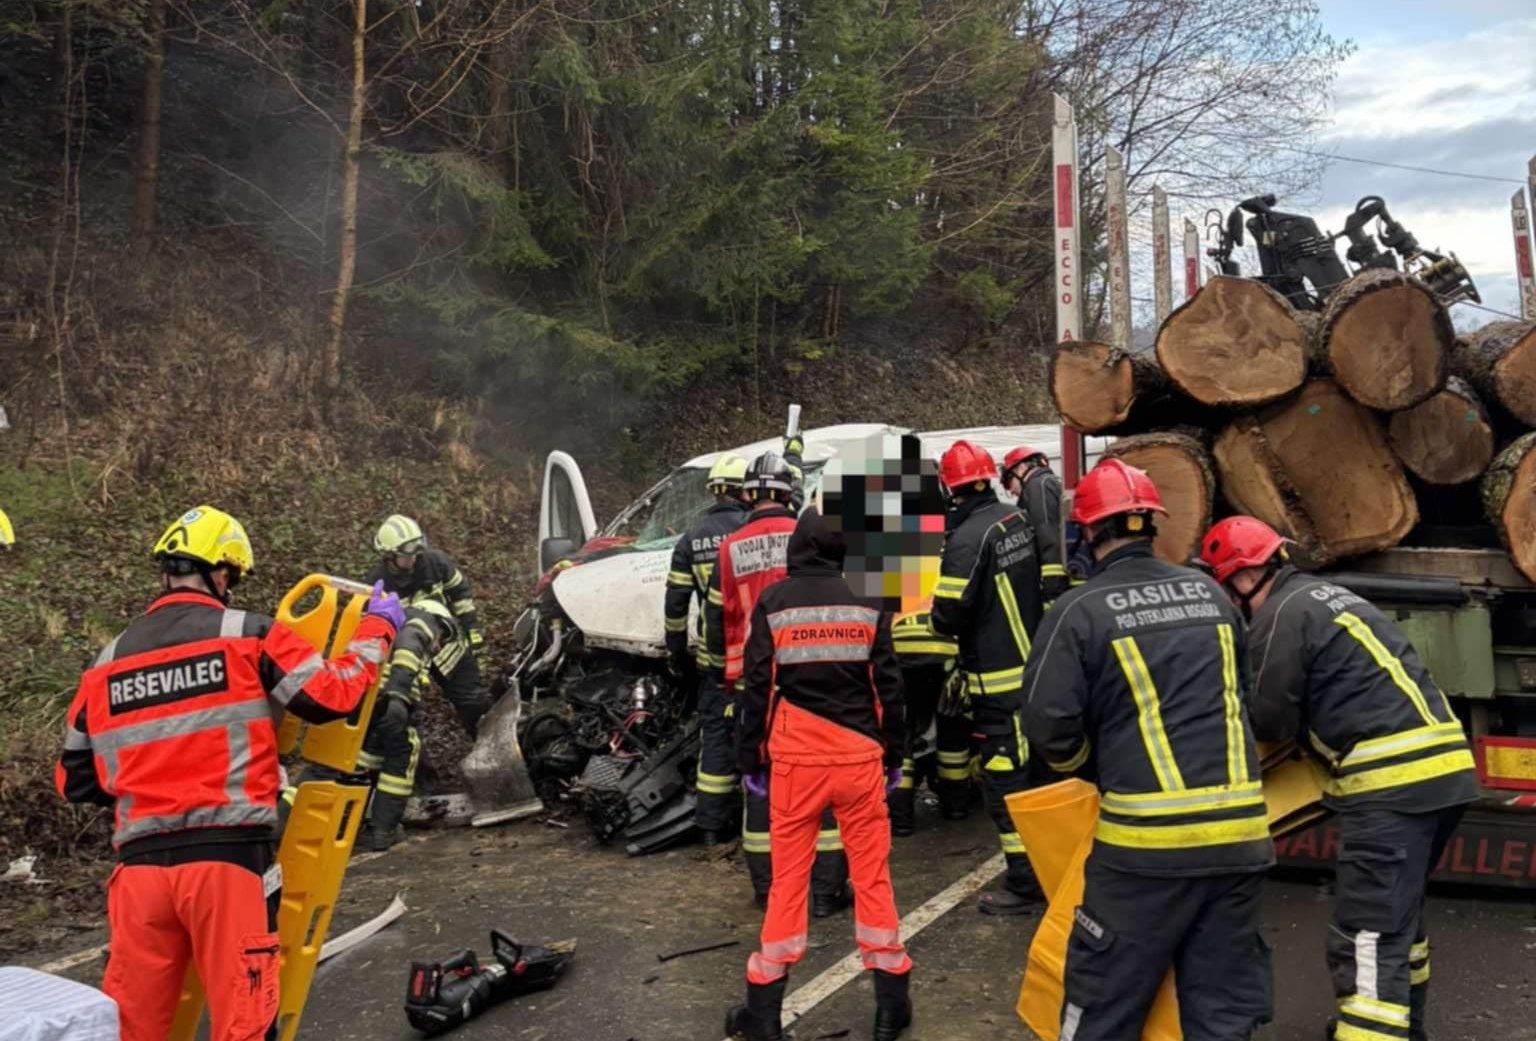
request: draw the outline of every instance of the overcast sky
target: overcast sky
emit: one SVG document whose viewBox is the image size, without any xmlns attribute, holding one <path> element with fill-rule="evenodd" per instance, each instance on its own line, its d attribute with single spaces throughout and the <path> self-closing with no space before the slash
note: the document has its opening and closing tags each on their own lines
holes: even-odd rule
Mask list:
<svg viewBox="0 0 1536 1041">
<path fill-rule="evenodd" d="M 1333 125 L 1318 147 L 1332 154 L 1520 181 L 1536 148 L 1536 2 L 1523 0 L 1319 0 L 1325 26 L 1335 37 L 1354 39 L 1359 48 L 1343 68 L 1336 87 Z M 1361 195 L 1380 195 L 1426 248 L 1455 252 L 1473 276 L 1487 306 L 1512 313 L 1519 311 L 1510 220 L 1510 201 L 1519 184 L 1456 178 L 1336 160 L 1331 164 L 1312 204 L 1324 229 L 1337 232 Z M 1458 324 L 1474 325 L 1493 317 L 1458 305 L 1454 310 Z"/>
</svg>

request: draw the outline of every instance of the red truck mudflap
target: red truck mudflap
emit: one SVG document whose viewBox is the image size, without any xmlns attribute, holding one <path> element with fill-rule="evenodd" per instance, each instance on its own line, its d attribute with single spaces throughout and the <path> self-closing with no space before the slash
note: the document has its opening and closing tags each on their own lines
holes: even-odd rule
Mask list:
<svg viewBox="0 0 1536 1041">
<path fill-rule="evenodd" d="M 1536 889 L 1536 739 L 1485 737 L 1473 742 L 1483 797 L 1469 808 L 1456 835 L 1448 845 L 1432 876 L 1434 880 L 1485 886 Z M 1276 840 L 1277 859 L 1282 866 L 1330 870 L 1339 847 L 1337 821 L 1330 818 Z"/>
</svg>

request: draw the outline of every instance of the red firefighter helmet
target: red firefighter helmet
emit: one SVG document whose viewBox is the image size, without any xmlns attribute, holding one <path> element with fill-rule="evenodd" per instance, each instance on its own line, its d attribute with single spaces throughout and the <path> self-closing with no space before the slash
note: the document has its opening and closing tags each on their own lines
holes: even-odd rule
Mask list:
<svg viewBox="0 0 1536 1041">
<path fill-rule="evenodd" d="M 1200 557 L 1211 569 L 1217 581 L 1224 583 L 1237 572 L 1246 568 L 1265 566 L 1282 548 L 1287 541 L 1265 522 L 1250 516 L 1234 516 L 1218 522 L 1207 532 L 1202 540 Z"/>
<path fill-rule="evenodd" d="M 1145 472 L 1118 459 L 1101 460 L 1078 484 L 1073 497 L 1072 520 L 1078 523 L 1096 523 L 1112 516 L 1131 513 L 1154 512 L 1167 514 L 1155 484 Z"/>
<path fill-rule="evenodd" d="M 1047 458 L 1046 453 L 1027 445 L 1023 445 L 1011 449 L 1004 457 L 1002 469 L 1005 473 L 1012 470 L 1017 465 L 1037 457 Z"/>
<path fill-rule="evenodd" d="M 940 481 L 946 488 L 953 489 L 981 481 L 995 480 L 999 475 L 993 458 L 987 450 L 967 440 L 959 440 L 945 451 L 940 460 Z"/>
</svg>

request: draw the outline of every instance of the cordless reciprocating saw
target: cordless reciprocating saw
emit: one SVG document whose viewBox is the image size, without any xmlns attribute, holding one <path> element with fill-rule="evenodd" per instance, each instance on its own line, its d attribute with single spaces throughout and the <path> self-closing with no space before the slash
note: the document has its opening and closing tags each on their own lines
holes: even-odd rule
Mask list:
<svg viewBox="0 0 1536 1041">
<path fill-rule="evenodd" d="M 499 930 L 490 931 L 493 961 L 482 966 L 473 950 L 463 949 L 441 962 L 412 962 L 405 1012 L 412 1027 L 430 1037 L 450 1031 L 504 1000 L 549 987 L 557 982 L 574 956 L 576 941 L 570 940 L 545 946 L 521 944 Z"/>
</svg>

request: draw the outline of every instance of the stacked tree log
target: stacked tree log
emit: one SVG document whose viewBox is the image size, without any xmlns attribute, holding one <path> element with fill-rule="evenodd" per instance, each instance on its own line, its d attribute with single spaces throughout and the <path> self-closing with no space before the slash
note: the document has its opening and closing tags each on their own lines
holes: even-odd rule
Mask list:
<svg viewBox="0 0 1536 1041">
<path fill-rule="evenodd" d="M 1449 316 L 1427 286 L 1402 272 L 1380 270 L 1361 273 L 1336 291 L 1321 314 L 1297 313 L 1286 299 L 1256 281 L 1218 276 L 1164 320 L 1152 348 L 1127 352 L 1092 341 L 1061 344 L 1051 365 L 1051 391 L 1063 421 L 1086 433 L 1118 436 L 1107 453 L 1149 470 L 1172 514 L 1160 527 L 1157 552 L 1169 560 L 1187 561 L 1214 515 L 1226 511 L 1258 515 L 1295 540 L 1297 557 L 1313 567 L 1398 545 L 1426 516 L 1481 512 L 1524 575 L 1536 582 L 1536 432 L 1536 323 L 1515 321 L 1488 325 L 1457 340 Z"/>
</svg>

